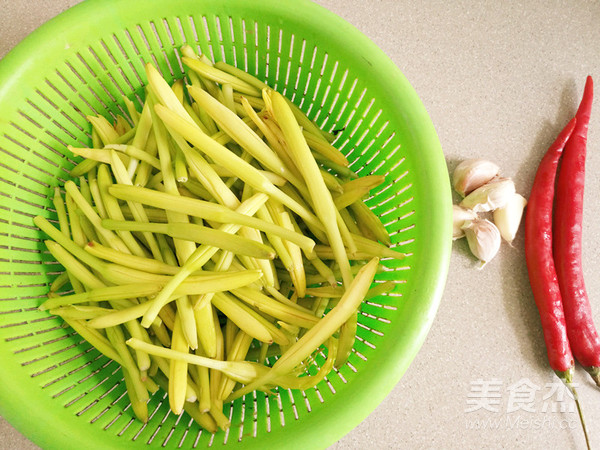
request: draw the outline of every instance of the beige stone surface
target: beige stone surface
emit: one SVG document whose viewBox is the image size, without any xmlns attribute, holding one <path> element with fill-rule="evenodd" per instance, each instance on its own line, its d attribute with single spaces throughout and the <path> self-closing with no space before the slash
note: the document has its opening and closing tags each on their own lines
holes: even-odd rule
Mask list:
<svg viewBox="0 0 600 450">
<path fill-rule="evenodd" d="M 501 2 L 493 1 L 318 0 L 320 4 L 352 23 L 386 52 L 414 86 L 430 114 L 438 132 L 450 170 L 462 159 L 477 157 L 490 159 L 500 166 L 503 175 L 513 178 L 520 193 L 528 196 L 539 158 L 575 110 L 588 73 L 600 79 L 600 4 L 597 0 Z M 392 448 L 420 449 L 507 448 L 586 448 L 572 400 L 552 396 L 552 388 L 559 386 L 547 362 L 539 320 L 529 287 L 523 253 L 523 233 L 521 228 L 512 248 L 504 243 L 498 256 L 482 270 L 477 269 L 464 241 L 455 242 L 445 294 L 429 336 L 407 373 L 385 401 L 359 426 L 331 448 L 335 449 Z M 594 270 L 600 266 L 600 202 L 600 101 L 596 101 L 590 127 L 584 211 L 584 271 L 596 321 L 600 326 L 600 278 Z M 0 0 L 0 57 L 36 27 L 78 1 L 74 0 Z M 577 370 L 576 377 L 592 444 L 600 447 L 600 394 L 582 369 Z M 37 448 L 4 421 L 0 419 L 0 448 L 28 449 Z"/>
</svg>

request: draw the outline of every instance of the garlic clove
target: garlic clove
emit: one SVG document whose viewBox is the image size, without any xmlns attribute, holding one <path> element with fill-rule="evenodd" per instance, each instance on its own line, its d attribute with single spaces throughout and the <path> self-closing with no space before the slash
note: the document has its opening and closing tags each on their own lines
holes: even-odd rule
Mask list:
<svg viewBox="0 0 600 450">
<path fill-rule="evenodd" d="M 527 200 L 522 195 L 515 193 L 504 206 L 493 211 L 493 221 L 499 230 L 501 235 L 508 243 L 512 243 L 517 232 L 522 219 L 524 209 L 527 204 Z"/>
<path fill-rule="evenodd" d="M 498 175 L 499 171 L 499 167 L 495 164 L 489 161 L 481 159 L 469 159 L 460 163 L 455 169 L 453 173 L 453 187 L 463 198 L 474 190 L 485 184 Z"/>
<path fill-rule="evenodd" d="M 470 221 L 474 220 L 478 218 L 477 214 L 471 210 L 462 207 L 458 205 L 453 205 L 453 240 L 455 240 L 464 237 L 465 234 L 462 228 L 466 221 Z"/>
<path fill-rule="evenodd" d="M 496 177 L 491 181 L 476 189 L 466 196 L 460 204 L 463 208 L 471 209 L 475 212 L 488 212 L 504 206 L 512 197 L 516 192 L 514 183 L 510 178 Z"/>
<path fill-rule="evenodd" d="M 467 221 L 463 227 L 469 247 L 474 256 L 478 258 L 482 263 L 480 267 L 482 267 L 494 258 L 500 249 L 501 241 L 501 236 L 499 230 L 493 223 L 486 219 L 476 219 L 471 221 Z"/>
</svg>

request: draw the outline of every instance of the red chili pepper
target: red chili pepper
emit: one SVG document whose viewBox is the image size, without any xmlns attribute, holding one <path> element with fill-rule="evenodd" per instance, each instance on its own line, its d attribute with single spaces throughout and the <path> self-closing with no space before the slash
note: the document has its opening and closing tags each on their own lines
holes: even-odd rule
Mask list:
<svg viewBox="0 0 600 450">
<path fill-rule="evenodd" d="M 554 188 L 558 164 L 565 145 L 574 129 L 577 118 L 573 118 L 561 132 L 540 162 L 528 202 L 525 220 L 525 253 L 530 283 L 540 316 L 550 366 L 561 380 L 570 385 L 572 381 L 574 362 L 569 343 L 560 290 L 554 263 L 552 244 L 553 239 L 552 226 L 552 219 L 554 195 Z"/>
<path fill-rule="evenodd" d="M 564 149 L 556 189 L 556 210 L 554 220 L 554 259 L 561 293 L 569 340 L 573 354 L 578 361 L 592 376 L 596 383 L 600 386 L 600 338 L 593 322 L 592 312 L 585 286 L 582 267 L 582 225 L 585 167 L 587 136 L 593 97 L 593 79 L 588 76 L 584 90 L 583 97 L 576 114 L 577 124 Z"/>
</svg>

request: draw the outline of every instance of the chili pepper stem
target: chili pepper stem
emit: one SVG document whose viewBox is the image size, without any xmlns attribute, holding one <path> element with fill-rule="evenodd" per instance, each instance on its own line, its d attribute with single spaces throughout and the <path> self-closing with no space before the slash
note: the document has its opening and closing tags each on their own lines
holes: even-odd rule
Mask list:
<svg viewBox="0 0 600 450">
<path fill-rule="evenodd" d="M 576 405 L 580 421 L 585 438 L 587 449 L 591 450 L 589 438 L 584 418 L 583 413 L 577 392 L 575 388 L 572 383 L 574 371 L 572 367 L 569 370 L 563 371 L 556 370 L 554 371 L 558 378 L 562 381 L 572 394 Z M 595 368 L 595 381 L 599 375 L 600 368 L 595 367 L 587 369 L 585 369 L 589 372 Z M 594 377 L 593 373 L 591 377 Z"/>
<path fill-rule="evenodd" d="M 584 418 L 583 413 L 576 389 L 571 383 L 566 383 L 567 387 L 571 392 L 573 396 L 577 409 L 580 421 L 584 435 L 586 443 L 587 449 L 591 450 L 591 447 L 587 430 Z"/>
</svg>

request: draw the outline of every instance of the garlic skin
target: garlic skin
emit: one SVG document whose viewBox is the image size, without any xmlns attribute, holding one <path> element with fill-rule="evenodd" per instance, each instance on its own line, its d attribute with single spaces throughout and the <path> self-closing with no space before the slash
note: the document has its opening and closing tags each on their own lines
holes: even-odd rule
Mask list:
<svg viewBox="0 0 600 450">
<path fill-rule="evenodd" d="M 464 230 L 461 228 L 464 226 L 465 222 L 474 220 L 478 218 L 477 214 L 471 210 L 462 207 L 458 205 L 453 205 L 453 240 L 461 238 L 465 236 Z"/>
<path fill-rule="evenodd" d="M 453 187 L 463 198 L 474 190 L 484 185 L 498 175 L 499 171 L 499 167 L 495 164 L 489 161 L 481 159 L 469 159 L 460 163 L 455 169 L 453 175 Z"/>
<path fill-rule="evenodd" d="M 516 191 L 514 183 L 511 178 L 496 177 L 491 181 L 476 189 L 466 196 L 460 204 L 463 208 L 471 209 L 475 212 L 488 212 L 504 206 L 514 195 Z"/>
<path fill-rule="evenodd" d="M 470 249 L 474 256 L 478 258 L 481 262 L 481 268 L 495 257 L 500 248 L 501 242 L 501 236 L 499 230 L 493 223 L 486 219 L 474 219 L 476 220 L 466 222 L 463 228 Z"/>
<path fill-rule="evenodd" d="M 504 206 L 493 211 L 493 220 L 500 232 L 502 238 L 511 244 L 515 237 L 522 219 L 524 209 L 527 204 L 527 200 L 522 195 L 515 193 Z"/>
</svg>

